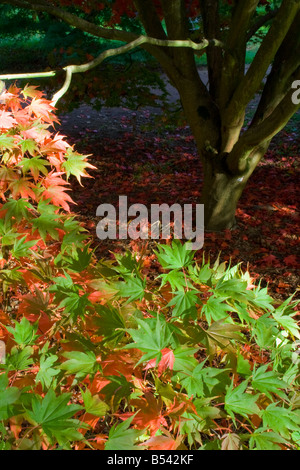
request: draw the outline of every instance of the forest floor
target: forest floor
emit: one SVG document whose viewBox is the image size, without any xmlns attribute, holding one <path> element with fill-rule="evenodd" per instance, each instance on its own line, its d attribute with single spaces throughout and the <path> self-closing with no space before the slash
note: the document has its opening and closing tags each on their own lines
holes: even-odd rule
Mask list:
<svg viewBox="0 0 300 470">
<path fill-rule="evenodd" d="M 154 243 L 142 241 L 111 240 L 101 241 L 96 238 L 96 224 L 100 219 L 96 217 L 96 208 L 103 203 L 111 203 L 117 208 L 120 194 L 128 197 L 128 204 L 141 203 L 149 208 L 153 203 L 182 204 L 199 202 L 202 183 L 202 171 L 194 140 L 188 126 L 183 123 L 178 127 L 167 123 L 156 108 L 145 108 L 134 112 L 124 108 L 103 108 L 100 112 L 83 103 L 78 109 L 60 116 L 59 132 L 67 137 L 67 141 L 76 146 L 76 150 L 84 154 L 91 154 L 89 161 L 98 168 L 89 172 L 94 178 L 84 179 L 82 188 L 75 180 L 71 180 L 74 200 L 77 204 L 73 209 L 87 225 L 94 239 L 95 252 L 98 258 L 113 257 L 112 252 L 121 251 L 128 248 L 143 252 L 146 267 L 151 271 L 156 269 L 156 261 L 152 254 Z M 299 198 L 299 158 L 300 150 L 299 127 L 299 114 L 273 141 L 267 154 L 252 176 L 240 200 L 237 211 L 237 229 L 221 233 L 206 233 L 203 249 L 196 253 L 196 258 L 202 260 L 203 253 L 213 261 L 220 255 L 220 260 L 236 264 L 242 261 L 242 268 L 247 268 L 254 279 L 262 278 L 262 286 L 268 285 L 270 293 L 274 298 L 284 300 L 296 291 L 299 298 L 299 244 L 300 230 L 298 206 Z M 176 92 L 170 86 L 171 100 L 176 101 Z"/>
</svg>

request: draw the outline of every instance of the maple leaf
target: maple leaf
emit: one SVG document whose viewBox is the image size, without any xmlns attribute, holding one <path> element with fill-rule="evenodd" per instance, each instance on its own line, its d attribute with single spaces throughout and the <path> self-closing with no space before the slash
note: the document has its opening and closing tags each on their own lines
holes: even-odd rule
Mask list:
<svg viewBox="0 0 300 470">
<path fill-rule="evenodd" d="M 37 395 L 33 395 L 31 401 L 31 409 L 27 409 L 26 411 L 29 418 L 37 427 L 38 424 L 53 443 L 54 438 L 62 445 L 64 445 L 66 441 L 71 439 L 75 440 L 79 440 L 83 437 L 77 430 L 82 423 L 75 419 L 70 418 L 83 407 L 75 404 L 68 404 L 70 398 L 70 394 L 63 394 L 56 396 L 54 391 L 51 388 L 43 398 Z"/>
<path fill-rule="evenodd" d="M 286 257 L 285 256 L 284 260 L 283 260 L 286 266 L 289 266 L 297 268 L 299 265 L 299 263 L 296 255 L 290 255 Z"/>
<path fill-rule="evenodd" d="M 267 266 L 278 266 L 276 267 L 280 266 L 280 263 L 277 257 L 271 254 L 267 256 L 266 256 L 261 259 L 261 262 L 265 264 Z"/>
<path fill-rule="evenodd" d="M 43 199 L 46 200 L 50 199 L 52 203 L 56 206 L 61 207 L 70 213 L 70 208 L 68 202 L 75 204 L 71 197 L 64 191 L 70 190 L 64 186 L 68 183 L 59 176 L 64 173 L 58 172 L 56 173 L 49 173 L 45 179 L 44 177 L 43 183 L 45 187 L 43 194 Z"/>
<path fill-rule="evenodd" d="M 161 352 L 162 356 L 162 358 L 158 364 L 158 376 L 162 375 L 163 372 L 168 369 L 173 370 L 173 368 L 175 360 L 174 352 L 168 348 L 164 348 Z M 154 358 L 149 361 L 145 368 L 145 370 L 149 370 L 151 368 L 155 368 L 156 366 L 156 358 Z"/>
<path fill-rule="evenodd" d="M 27 97 L 34 98 L 42 98 L 44 95 L 44 93 L 37 89 L 39 87 L 35 86 L 30 86 L 27 84 L 21 92 L 25 98 L 29 98 Z"/>
<path fill-rule="evenodd" d="M 132 422 L 133 418 L 132 417 L 118 425 L 116 423 L 110 430 L 108 439 L 105 445 L 105 450 L 119 450 L 117 451 L 123 450 L 127 451 L 132 450 L 138 450 L 143 449 L 136 446 L 136 442 L 138 438 L 143 434 L 142 430 L 137 430 L 129 428 Z"/>
<path fill-rule="evenodd" d="M 24 140 L 29 139 L 35 140 L 35 141 L 41 145 L 45 142 L 46 139 L 49 139 L 50 134 L 51 133 L 45 129 L 49 126 L 45 125 L 34 125 L 36 126 L 21 131 L 21 135 L 23 136 Z M 27 116 L 26 120 L 27 126 L 28 124 L 28 118 Z"/>
<path fill-rule="evenodd" d="M 163 435 L 159 436 L 154 436 L 147 440 L 143 445 L 148 447 L 150 451 L 159 450 L 176 450 L 180 445 L 182 441 L 182 437 L 180 435 L 175 441 L 172 437 L 168 437 L 166 436 Z"/>
<path fill-rule="evenodd" d="M 58 132 L 53 138 L 50 134 L 46 136 L 45 137 L 44 141 L 41 143 L 40 150 L 41 153 L 46 153 L 48 158 L 50 152 L 58 152 L 64 154 L 70 147 L 70 146 L 67 142 L 63 140 L 65 136 L 61 135 Z"/>
<path fill-rule="evenodd" d="M 160 398 L 156 399 L 152 393 L 146 392 L 145 397 L 138 400 L 132 400 L 131 404 L 140 410 L 136 413 L 134 417 L 132 422 L 138 429 L 142 429 L 149 428 L 150 434 L 153 435 L 159 430 L 161 426 L 167 427 L 167 423 L 165 419 L 162 414 L 162 402 Z M 120 415 L 120 419 L 124 420 L 132 416 L 132 413 L 127 413 Z"/>
<path fill-rule="evenodd" d="M 29 159 L 25 158 L 17 165 L 22 167 L 23 173 L 24 174 L 30 171 L 35 181 L 37 181 L 41 172 L 43 175 L 47 175 L 49 170 L 45 167 L 49 165 L 48 161 L 40 158 L 41 157 L 34 157 Z"/>
<path fill-rule="evenodd" d="M 59 121 L 52 112 L 56 109 L 49 103 L 51 102 L 43 98 L 35 98 L 37 97 L 33 98 L 29 106 L 28 107 L 30 112 L 34 114 L 36 117 L 41 119 L 45 122 L 51 123 L 54 122 L 59 122 Z"/>
<path fill-rule="evenodd" d="M 228 389 L 225 398 L 225 409 L 229 414 L 235 423 L 235 419 L 234 412 L 246 418 L 250 415 L 256 414 L 258 415 L 260 410 L 256 403 L 260 395 L 252 395 L 246 392 L 246 389 L 249 382 L 245 381 L 235 388 L 233 388 L 233 382 Z"/>
<path fill-rule="evenodd" d="M 3 129 L 9 129 L 13 127 L 17 124 L 17 122 L 11 113 L 4 110 L 3 109 L 1 113 L 0 111 L 0 128 Z"/>
<path fill-rule="evenodd" d="M 101 417 L 105 416 L 106 412 L 109 410 L 109 406 L 96 395 L 92 395 L 89 389 L 85 391 L 81 391 L 84 403 L 84 406 L 87 413 L 94 416 Z"/>
<path fill-rule="evenodd" d="M 11 136 L 7 134 L 4 134 L 0 135 L 0 149 L 1 151 L 5 150 L 9 150 L 13 149 L 15 145 L 14 142 L 14 137 Z"/>
<path fill-rule="evenodd" d="M 68 179 L 72 174 L 76 177 L 80 185 L 82 186 L 81 181 L 81 177 L 92 177 L 86 173 L 85 169 L 87 168 L 96 169 L 96 167 L 87 162 L 85 158 L 89 155 L 81 155 L 77 152 L 73 152 L 71 148 L 69 148 L 66 153 L 66 157 L 67 159 L 62 166 L 66 172 Z"/>
<path fill-rule="evenodd" d="M 28 197 L 30 197 L 34 200 L 36 200 L 36 196 L 34 192 L 33 191 L 34 186 L 32 182 L 27 178 L 23 177 L 10 183 L 8 189 L 10 189 L 12 194 L 13 199 L 14 198 L 18 198 L 16 197 L 21 196 L 21 198 L 28 199 Z"/>
</svg>

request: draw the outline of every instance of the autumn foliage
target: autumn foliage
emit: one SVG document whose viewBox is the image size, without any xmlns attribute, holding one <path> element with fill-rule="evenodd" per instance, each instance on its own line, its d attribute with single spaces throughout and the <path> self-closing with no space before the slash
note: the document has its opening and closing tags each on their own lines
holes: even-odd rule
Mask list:
<svg viewBox="0 0 300 470">
<path fill-rule="evenodd" d="M 158 277 L 150 276 L 143 253 L 117 254 L 114 261 L 96 260 L 86 231 L 70 211 L 72 199 L 69 193 L 68 177 L 76 177 L 79 183 L 91 166 L 86 156 L 78 154 L 54 128 L 59 123 L 50 102 L 34 86 L 20 90 L 14 86 L 0 95 L 0 103 L 1 261 L 0 279 L 1 283 L 0 340 L 5 344 L 6 356 L 0 367 L 0 449 L 70 449 L 124 450 L 229 449 L 294 449 L 299 447 L 299 364 L 297 349 L 300 336 L 294 302 L 290 299 L 278 304 L 238 266 L 231 266 L 218 261 L 212 266 L 204 260 L 202 264 L 193 262 L 194 254 L 177 240 L 167 245 L 158 244 L 154 255 L 161 269 Z"/>
</svg>

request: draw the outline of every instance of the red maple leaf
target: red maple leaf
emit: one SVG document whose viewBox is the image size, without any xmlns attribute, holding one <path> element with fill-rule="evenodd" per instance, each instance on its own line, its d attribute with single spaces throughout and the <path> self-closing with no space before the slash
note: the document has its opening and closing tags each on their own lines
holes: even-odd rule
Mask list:
<svg viewBox="0 0 300 470">
<path fill-rule="evenodd" d="M 175 359 L 173 351 L 168 348 L 164 348 L 161 352 L 162 354 L 162 358 L 159 363 L 158 366 L 158 375 L 160 376 L 164 371 L 168 369 L 173 370 L 174 363 Z M 150 360 L 147 365 L 146 364 L 145 370 L 156 367 L 156 360 L 155 358 L 151 360 Z"/>
<path fill-rule="evenodd" d="M 4 110 L 3 109 L 1 113 L 0 111 L 0 128 L 3 129 L 9 129 L 13 127 L 17 124 L 17 122 L 10 112 L 8 112 Z"/>
<path fill-rule="evenodd" d="M 152 437 L 147 441 L 143 443 L 144 446 L 148 446 L 150 451 L 151 450 L 175 450 L 179 447 L 180 443 L 181 445 L 182 437 L 179 436 L 176 440 L 171 437 L 160 435 L 162 436 L 154 436 Z"/>
<path fill-rule="evenodd" d="M 146 392 L 144 398 L 139 399 L 131 401 L 131 404 L 140 410 L 133 419 L 132 423 L 139 429 L 145 429 L 147 426 L 152 436 L 163 426 L 167 427 L 167 423 L 162 413 L 162 404 L 161 399 L 156 399 L 152 393 Z M 131 412 L 123 413 L 119 416 L 123 421 L 129 418 L 134 414 Z"/>
<path fill-rule="evenodd" d="M 68 183 L 59 176 L 64 173 L 61 172 L 54 173 L 49 173 L 43 180 L 43 184 L 45 187 L 43 194 L 43 199 L 45 200 L 50 199 L 51 203 L 56 206 L 61 207 L 66 211 L 70 212 L 70 208 L 68 202 L 74 203 L 71 197 L 65 192 L 70 190 L 64 186 L 70 183 Z"/>
<path fill-rule="evenodd" d="M 55 122 L 59 122 L 59 121 L 52 112 L 56 109 L 49 103 L 51 102 L 43 98 L 33 98 L 29 106 L 28 107 L 31 113 L 33 113 L 37 118 L 41 118 L 43 121 L 51 123 L 55 121 Z"/>
<path fill-rule="evenodd" d="M 296 255 L 288 255 L 290 256 L 285 257 L 283 261 L 284 261 L 285 265 L 297 268 L 299 265 L 299 263 Z"/>
</svg>

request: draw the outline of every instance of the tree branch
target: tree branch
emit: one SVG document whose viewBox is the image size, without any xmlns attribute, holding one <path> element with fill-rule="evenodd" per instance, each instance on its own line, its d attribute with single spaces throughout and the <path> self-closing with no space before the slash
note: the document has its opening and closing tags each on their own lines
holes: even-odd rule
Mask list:
<svg viewBox="0 0 300 470">
<path fill-rule="evenodd" d="M 79 65 L 70 65 L 63 68 L 67 75 L 63 87 L 54 95 L 52 99 L 54 106 L 58 101 L 67 91 L 71 83 L 73 73 L 81 73 L 92 69 L 101 64 L 105 59 L 123 54 L 146 44 L 162 47 L 181 48 L 187 48 L 199 51 L 213 45 L 219 47 L 223 47 L 223 42 L 216 40 L 203 40 L 202 43 L 196 43 L 191 40 L 166 40 L 148 37 L 149 36 L 141 36 L 130 43 L 123 46 L 105 51 L 92 61 Z M 0 79 L 7 80 L 26 78 L 50 77 L 56 75 L 59 71 L 51 71 L 49 72 L 45 72 L 29 74 L 16 74 L 0 75 Z"/>
<path fill-rule="evenodd" d="M 297 14 L 300 9 L 300 4 L 299 0 L 283 0 L 280 8 L 274 20 L 270 29 L 258 51 L 248 71 L 234 93 L 231 99 L 227 109 L 228 114 L 233 116 L 244 110 L 259 88 L 261 83 L 265 76 L 268 68 L 275 56 Z"/>
<path fill-rule="evenodd" d="M 220 39 L 220 28 L 219 5 L 219 0 L 200 0 L 201 9 L 201 13 L 203 20 L 203 24 L 204 36 L 209 39 L 214 38 Z M 219 92 L 223 59 L 222 52 L 219 48 L 207 47 L 207 54 L 208 70 L 209 80 L 209 91 L 214 101 L 216 101 Z"/>
<path fill-rule="evenodd" d="M 254 148 L 263 143 L 269 141 L 279 132 L 284 128 L 290 119 L 300 108 L 300 103 L 294 103 L 292 97 L 294 90 L 291 83 L 291 89 L 274 110 L 265 120 L 254 126 L 249 128 L 240 138 L 227 158 L 227 163 L 228 167 L 233 174 L 243 173 L 247 168 L 249 156 L 250 156 Z M 296 74 L 295 74 L 293 79 L 296 81 L 300 79 L 300 68 L 299 66 Z"/>
<path fill-rule="evenodd" d="M 247 30 L 252 17 L 256 10 L 259 0 L 248 0 L 246 6 L 244 1 L 239 1 L 234 11 L 228 36 L 226 43 L 227 47 L 227 52 L 225 53 L 222 72 L 221 85 L 219 91 L 219 96 L 218 100 L 220 104 L 221 109 L 224 109 L 227 105 L 238 84 L 243 79 L 245 68 L 246 44 Z"/>
<path fill-rule="evenodd" d="M 152 0 L 134 0 L 134 4 L 137 10 L 140 17 L 142 23 L 148 36 L 155 37 L 161 39 L 167 39 L 167 36 L 163 28 Z"/>
<path fill-rule="evenodd" d="M 300 65 L 300 57 L 299 53 L 300 47 L 300 37 L 299 33 L 300 29 L 300 11 L 299 11 L 289 31 L 281 45 L 275 57 L 271 71 L 268 77 L 257 109 L 251 125 L 255 125 L 263 120 L 274 110 L 277 105 L 283 98 L 289 90 L 290 84 L 293 80 L 293 75 Z"/>
<path fill-rule="evenodd" d="M 249 42 L 251 38 L 255 35 L 258 30 L 265 25 L 265 24 L 276 16 L 278 12 L 278 9 L 273 9 L 275 10 L 272 10 L 265 15 L 259 18 L 256 23 L 254 23 L 252 27 L 249 30 L 247 34 L 247 42 Z"/>
</svg>

